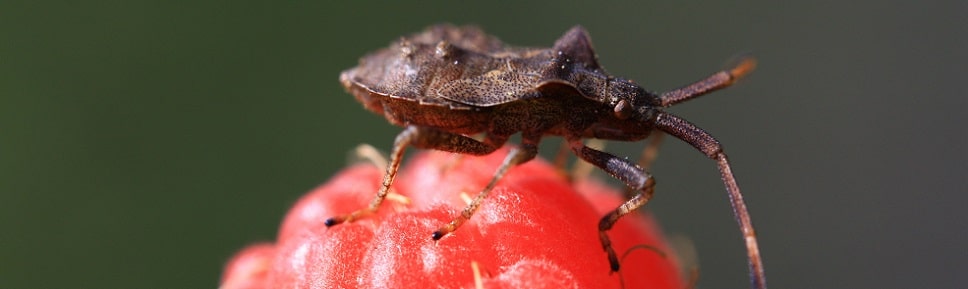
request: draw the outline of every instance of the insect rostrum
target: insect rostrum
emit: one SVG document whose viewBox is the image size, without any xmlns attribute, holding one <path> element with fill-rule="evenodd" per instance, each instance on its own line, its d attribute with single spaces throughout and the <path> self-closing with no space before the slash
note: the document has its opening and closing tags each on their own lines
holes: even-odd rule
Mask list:
<svg viewBox="0 0 968 289">
<path fill-rule="evenodd" d="M 357 67 L 344 71 L 339 80 L 368 110 L 383 115 L 389 122 L 406 128 L 396 137 L 381 188 L 368 207 L 326 220 L 327 227 L 357 219 L 375 212 L 386 197 L 406 148 L 413 147 L 476 155 L 489 154 L 503 145 L 513 134 L 521 133 L 521 145 L 508 155 L 491 180 L 459 216 L 432 233 L 432 239 L 439 239 L 458 228 L 473 215 L 497 182 L 510 168 L 535 158 L 540 140 L 546 135 L 562 136 L 578 157 L 602 169 L 637 192 L 632 198 L 602 218 L 599 224 L 600 239 L 614 272 L 619 270 L 619 262 L 606 233 L 618 219 L 647 203 L 653 194 L 654 179 L 634 162 L 583 145 L 583 139 L 590 138 L 624 141 L 639 141 L 656 131 L 671 135 L 688 143 L 717 162 L 733 208 L 746 242 L 753 288 L 766 288 L 765 278 L 754 231 L 740 191 L 721 146 L 711 135 L 685 120 L 661 109 L 728 86 L 753 70 L 756 61 L 746 58 L 733 68 L 715 73 L 705 79 L 665 93 L 650 93 L 632 81 L 610 75 L 598 64 L 588 33 L 582 27 L 574 27 L 557 40 L 552 48 L 513 48 L 473 27 L 439 25 L 395 42 L 389 47 L 364 56 Z M 483 142 L 467 136 L 481 133 L 485 135 Z"/>
</svg>

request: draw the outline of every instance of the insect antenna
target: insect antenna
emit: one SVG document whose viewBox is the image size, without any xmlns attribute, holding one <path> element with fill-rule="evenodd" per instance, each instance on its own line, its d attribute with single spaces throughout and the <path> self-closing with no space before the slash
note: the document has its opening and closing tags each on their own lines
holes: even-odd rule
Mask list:
<svg viewBox="0 0 968 289">
<path fill-rule="evenodd" d="M 670 91 L 663 93 L 659 96 L 662 107 L 668 107 L 681 102 L 686 101 L 717 90 L 730 86 L 739 79 L 753 71 L 756 66 L 756 60 L 750 57 L 746 57 L 739 60 L 737 64 L 730 69 L 717 72 L 706 78 L 686 86 Z"/>
</svg>

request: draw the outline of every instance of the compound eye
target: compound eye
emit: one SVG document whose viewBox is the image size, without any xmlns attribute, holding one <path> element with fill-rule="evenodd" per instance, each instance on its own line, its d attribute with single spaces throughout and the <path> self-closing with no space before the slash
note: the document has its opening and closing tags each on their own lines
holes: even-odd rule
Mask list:
<svg viewBox="0 0 968 289">
<path fill-rule="evenodd" d="M 632 114 L 632 108 L 630 104 L 626 101 L 621 99 L 618 103 L 614 108 L 614 115 L 619 119 L 623 119 L 621 120 L 628 119 Z"/>
</svg>

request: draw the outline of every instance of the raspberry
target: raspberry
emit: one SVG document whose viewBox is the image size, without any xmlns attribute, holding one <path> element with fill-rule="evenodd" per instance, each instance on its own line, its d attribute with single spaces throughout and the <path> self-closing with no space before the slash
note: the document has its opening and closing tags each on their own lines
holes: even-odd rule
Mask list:
<svg viewBox="0 0 968 289">
<path fill-rule="evenodd" d="M 427 152 L 414 156 L 411 163 L 400 171 L 391 191 L 398 197 L 386 200 L 375 215 L 329 228 L 322 223 L 328 217 L 353 211 L 367 205 L 378 188 L 383 172 L 374 166 L 361 164 L 349 167 L 302 198 L 286 216 L 275 244 L 257 244 L 240 251 L 225 267 L 221 289 L 255 288 L 474 288 L 479 285 L 485 288 L 623 288 L 658 288 L 682 288 L 677 262 L 651 218 L 641 213 L 623 218 L 608 232 L 617 253 L 631 252 L 622 260 L 622 271 L 613 275 L 598 237 L 597 225 L 601 216 L 621 203 L 620 193 L 594 180 L 583 179 L 572 182 L 543 160 L 535 160 L 511 169 L 471 219 L 456 231 L 436 242 L 431 239 L 431 233 L 460 213 L 468 197 L 473 198 L 488 181 L 507 153 L 507 148 L 483 157 L 461 156 L 439 152 Z M 636 245 L 650 247 L 656 250 L 628 250 Z"/>
</svg>

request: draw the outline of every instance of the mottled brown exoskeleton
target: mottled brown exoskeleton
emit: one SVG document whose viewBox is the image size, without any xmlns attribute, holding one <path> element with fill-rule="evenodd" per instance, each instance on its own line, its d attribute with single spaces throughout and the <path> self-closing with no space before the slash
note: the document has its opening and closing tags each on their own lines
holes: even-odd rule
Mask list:
<svg viewBox="0 0 968 289">
<path fill-rule="evenodd" d="M 471 217 L 498 181 L 512 167 L 536 157 L 539 141 L 546 135 L 562 136 L 578 157 L 600 168 L 635 190 L 636 194 L 599 221 L 600 240 L 614 272 L 619 269 L 619 262 L 606 233 L 619 218 L 646 204 L 653 194 L 654 179 L 638 165 L 623 158 L 585 146 L 583 139 L 590 138 L 624 141 L 636 141 L 644 139 L 657 130 L 683 140 L 716 161 L 746 243 L 753 288 L 765 288 L 765 278 L 753 226 L 726 156 L 717 140 L 706 132 L 683 119 L 663 111 L 665 107 L 726 87 L 753 69 L 754 61 L 747 58 L 731 69 L 718 72 L 695 83 L 662 94 L 650 93 L 632 81 L 608 75 L 599 64 L 586 31 L 579 26 L 569 30 L 550 49 L 512 48 L 476 28 L 438 25 L 418 34 L 400 39 L 389 47 L 364 56 L 357 67 L 344 71 L 340 77 L 342 83 L 368 110 L 382 115 L 392 123 L 406 128 L 396 137 L 381 188 L 368 207 L 326 220 L 328 226 L 359 219 L 376 211 L 386 197 L 406 148 L 410 146 L 473 155 L 485 155 L 497 150 L 514 134 L 521 133 L 522 143 L 508 155 L 491 180 L 458 217 L 431 234 L 435 241 L 455 230 Z M 481 133 L 485 135 L 482 142 L 468 136 Z"/>
</svg>

